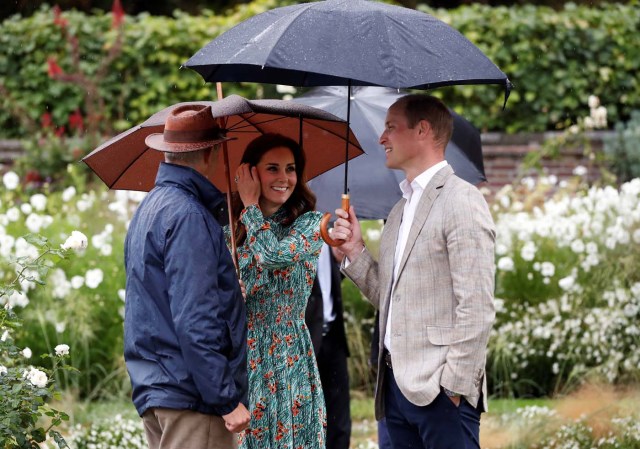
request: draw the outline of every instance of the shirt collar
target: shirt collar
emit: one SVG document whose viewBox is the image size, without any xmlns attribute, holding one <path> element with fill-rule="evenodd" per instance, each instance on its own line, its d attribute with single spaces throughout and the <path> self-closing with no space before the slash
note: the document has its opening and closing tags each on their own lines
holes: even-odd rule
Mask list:
<svg viewBox="0 0 640 449">
<path fill-rule="evenodd" d="M 160 165 L 156 178 L 156 187 L 160 186 L 173 185 L 182 189 L 197 197 L 204 206 L 216 216 L 216 208 L 224 201 L 225 197 L 208 179 L 197 171 L 190 167 L 163 162 Z"/>
<path fill-rule="evenodd" d="M 411 183 L 405 178 L 399 185 L 405 199 L 409 199 L 414 191 L 420 191 L 424 190 L 435 174 L 441 169 L 448 165 L 448 161 L 444 160 L 432 166 L 417 176 Z"/>
</svg>

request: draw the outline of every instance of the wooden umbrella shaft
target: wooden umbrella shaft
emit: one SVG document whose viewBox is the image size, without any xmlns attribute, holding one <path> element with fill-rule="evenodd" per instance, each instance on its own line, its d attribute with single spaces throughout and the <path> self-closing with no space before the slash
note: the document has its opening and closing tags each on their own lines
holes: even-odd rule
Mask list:
<svg viewBox="0 0 640 449">
<path fill-rule="evenodd" d="M 223 156 L 223 161 L 225 169 L 225 174 L 227 186 L 226 198 L 227 200 L 229 225 L 231 248 L 231 254 L 238 278 L 240 275 L 238 260 L 235 231 L 235 225 L 233 217 L 231 190 L 231 177 L 227 143 L 225 140 L 222 144 Z M 218 101 L 223 99 L 222 84 L 217 81 L 216 86 Z M 224 123 L 222 123 L 223 119 L 220 117 L 220 124 L 221 128 L 224 128 Z"/>
</svg>

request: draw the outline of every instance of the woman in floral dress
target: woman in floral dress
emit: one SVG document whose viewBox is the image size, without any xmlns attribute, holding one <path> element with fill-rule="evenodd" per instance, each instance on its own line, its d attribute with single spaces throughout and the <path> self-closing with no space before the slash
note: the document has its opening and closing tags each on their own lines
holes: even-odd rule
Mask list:
<svg viewBox="0 0 640 449">
<path fill-rule="evenodd" d="M 315 197 L 302 180 L 305 162 L 303 152 L 295 141 L 277 134 L 268 134 L 257 138 L 248 145 L 236 174 L 238 190 L 232 209 L 236 228 L 236 238 L 241 279 L 245 282 L 248 331 L 249 410 L 251 414 L 250 427 L 239 436 L 240 447 L 248 449 L 261 448 L 311 449 L 325 447 L 326 412 L 321 384 L 310 337 L 304 319 L 306 305 L 313 283 L 322 242 L 319 232 L 321 214 L 314 211 Z"/>
</svg>

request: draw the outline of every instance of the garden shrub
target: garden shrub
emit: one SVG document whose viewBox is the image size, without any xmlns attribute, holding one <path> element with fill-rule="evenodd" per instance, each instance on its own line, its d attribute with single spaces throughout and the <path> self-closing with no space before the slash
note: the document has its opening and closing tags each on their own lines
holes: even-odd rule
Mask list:
<svg viewBox="0 0 640 449">
<path fill-rule="evenodd" d="M 572 123 L 589 94 L 597 94 L 608 107 L 610 122 L 626 120 L 634 109 L 640 108 L 640 47 L 635 44 L 640 13 L 638 5 L 606 4 L 596 7 L 569 5 L 560 11 L 534 6 L 495 7 L 472 5 L 448 11 L 429 11 L 460 31 L 480 48 L 509 76 L 515 86 L 504 113 L 502 90 L 495 86 L 461 86 L 436 90 L 449 104 L 482 130 L 543 131 Z M 141 122 L 153 113 L 175 102 L 216 98 L 215 84 L 204 82 L 196 72 L 179 67 L 196 51 L 220 33 L 254 14 L 288 3 L 275 0 L 256 0 L 224 15 L 206 12 L 197 17 L 178 12 L 172 18 L 141 15 L 125 17 L 122 51 L 115 57 L 101 80 L 96 94 L 107 104 L 102 119 L 117 132 Z M 13 17 L 0 23 L 0 94 L 0 127 L 3 137 L 30 137 L 25 121 L 38 124 L 43 113 L 50 112 L 54 124 L 61 126 L 75 110 L 87 115 L 86 92 L 81 85 L 54 80 L 49 75 L 51 68 L 67 73 L 74 65 L 74 51 L 70 49 L 53 10 L 44 7 L 32 16 L 25 18 Z M 77 47 L 82 71 L 88 77 L 97 76 L 100 65 L 117 42 L 118 31 L 113 29 L 110 15 L 101 13 L 90 15 L 69 11 L 61 14 Z M 225 83 L 226 94 L 236 93 L 249 97 L 278 97 L 275 86 L 267 85 Z"/>
<path fill-rule="evenodd" d="M 123 263 L 123 245 L 127 222 L 142 196 L 139 192 L 90 191 L 81 194 L 72 184 L 59 192 L 30 193 L 25 192 L 14 172 L 8 172 L 3 176 L 4 188 L 0 196 L 0 253 L 5 261 L 0 261 L 0 281 L 7 281 L 13 274 L 5 260 L 34 255 L 34 246 L 16 237 L 32 232 L 54 239 L 70 235 L 73 230 L 79 230 L 88 236 L 89 246 L 72 259 L 61 261 L 48 275 L 47 285 L 34 290 L 34 282 L 22 282 L 23 299 L 15 306 L 15 311 L 23 321 L 23 327 L 15 335 L 36 353 L 48 353 L 56 344 L 67 343 L 75 349 L 70 356 L 70 363 L 81 370 L 77 376 L 60 378 L 61 386 L 72 390 L 82 398 L 103 397 L 128 391 L 129 387 L 122 357 L 122 320 L 125 277 Z"/>
<path fill-rule="evenodd" d="M 559 188 L 552 177 L 542 178 L 539 183 L 527 178 L 518 189 L 505 188 L 493 206 L 496 216 L 497 238 L 496 246 L 497 264 L 496 305 L 497 315 L 489 346 L 488 378 L 494 393 L 506 396 L 551 395 L 594 378 L 612 384 L 638 381 L 640 376 L 640 274 L 637 269 L 640 259 L 640 179 L 634 179 L 618 188 L 611 187 L 587 186 L 582 180 L 588 175 L 583 167 L 577 167 L 575 181 Z M 525 202 L 532 198 L 538 198 L 538 202 Z"/>
</svg>

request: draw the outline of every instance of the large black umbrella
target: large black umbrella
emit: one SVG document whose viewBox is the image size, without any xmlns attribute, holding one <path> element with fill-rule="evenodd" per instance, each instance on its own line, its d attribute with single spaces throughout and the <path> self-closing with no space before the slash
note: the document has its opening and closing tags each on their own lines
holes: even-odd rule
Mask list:
<svg viewBox="0 0 640 449">
<path fill-rule="evenodd" d="M 375 87 L 354 87 L 351 96 L 351 129 L 367 154 L 350 161 L 351 171 L 348 182 L 351 201 L 360 219 L 383 219 L 387 217 L 392 207 L 401 197 L 399 184 L 405 175 L 399 170 L 392 170 L 385 167 L 385 156 L 383 146 L 379 144 L 379 137 L 384 129 L 386 113 L 389 106 L 407 93 L 394 89 Z M 486 180 L 483 163 L 480 133 L 473 125 L 458 114 L 453 112 L 454 126 L 452 138 L 446 148 L 445 157 L 458 176 L 475 185 Z M 320 175 L 309 182 L 310 187 L 317 197 L 317 210 L 324 212 L 332 212 L 340 206 L 340 182 L 344 176 L 342 168 L 337 167 Z M 348 88 L 340 86 L 315 88 L 292 101 L 316 107 L 345 119 L 347 106 L 344 100 Z"/>
<path fill-rule="evenodd" d="M 397 88 L 430 89 L 449 85 L 472 84 L 496 84 L 508 86 L 508 78 L 477 47 L 452 27 L 428 14 L 410 9 L 367 0 L 327 0 L 277 8 L 249 18 L 216 38 L 191 57 L 185 65 L 201 74 L 206 81 L 242 81 L 305 86 L 354 85 L 373 85 Z"/>
<path fill-rule="evenodd" d="M 455 29 L 426 13 L 368 0 L 326 0 L 272 9 L 246 20 L 219 36 L 193 55 L 184 65 L 199 72 L 206 81 L 223 81 L 272 83 L 299 86 L 320 86 L 341 85 L 348 86 L 347 105 L 347 122 L 350 123 L 349 104 L 351 86 L 378 86 L 398 88 L 429 89 L 450 85 L 471 84 L 497 84 L 505 87 L 505 103 L 511 85 L 506 75 L 495 66 L 480 50 Z M 348 163 L 345 157 L 343 206 L 348 207 L 347 183 Z M 326 225 L 331 217 L 325 216 L 322 225 L 323 238 L 335 246 L 328 235 Z"/>
</svg>

